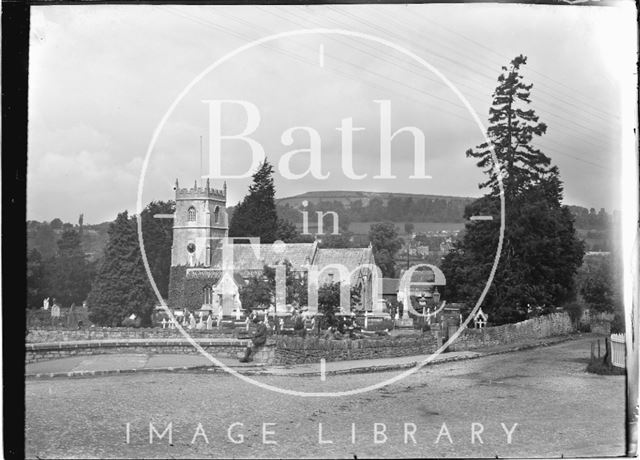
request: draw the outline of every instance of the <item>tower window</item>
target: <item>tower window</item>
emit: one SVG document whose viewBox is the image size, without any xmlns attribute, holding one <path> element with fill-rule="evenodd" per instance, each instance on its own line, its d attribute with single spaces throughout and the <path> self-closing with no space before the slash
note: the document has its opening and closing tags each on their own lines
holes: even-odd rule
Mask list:
<svg viewBox="0 0 640 460">
<path fill-rule="evenodd" d="M 205 286 L 203 289 L 203 304 L 207 305 L 211 305 L 212 303 L 212 290 L 211 286 Z"/>
<path fill-rule="evenodd" d="M 195 252 L 196 248 L 196 247 L 194 243 L 189 243 L 187 246 L 187 251 L 192 254 Z"/>
<path fill-rule="evenodd" d="M 214 212 L 214 223 L 217 224 L 219 223 L 219 213 L 220 211 L 218 206 L 216 206 Z"/>
<path fill-rule="evenodd" d="M 196 220 L 196 211 L 194 207 L 190 207 L 188 210 L 188 221 L 191 222 L 195 222 Z"/>
</svg>

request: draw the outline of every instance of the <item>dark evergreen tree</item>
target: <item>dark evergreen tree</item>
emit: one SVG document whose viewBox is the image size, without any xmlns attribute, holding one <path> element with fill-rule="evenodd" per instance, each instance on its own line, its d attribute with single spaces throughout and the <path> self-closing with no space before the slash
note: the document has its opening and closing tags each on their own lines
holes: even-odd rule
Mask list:
<svg viewBox="0 0 640 460">
<path fill-rule="evenodd" d="M 80 241 L 80 235 L 74 230 L 65 230 L 58 242 L 58 254 L 47 266 L 47 277 L 49 281 L 49 288 L 52 296 L 64 307 L 69 307 L 72 303 L 81 304 L 86 298 L 91 286 L 92 273 Z"/>
<path fill-rule="evenodd" d="M 509 67 L 502 67 L 503 72 L 498 78 L 499 83 L 493 95 L 493 105 L 489 110 L 490 115 L 487 136 L 493 148 L 499 167 L 495 168 L 490 146 L 486 142 L 478 146 L 476 150 L 470 149 L 466 152 L 466 156 L 480 159 L 477 164 L 489 177 L 486 182 L 480 184 L 480 188 L 489 187 L 492 195 L 496 196 L 500 193 L 496 168 L 501 174 L 506 196 L 513 196 L 531 184 L 550 174 L 557 175 L 557 167 L 551 166 L 549 157 L 532 145 L 533 136 L 540 136 L 546 132 L 546 124 L 540 122 L 533 109 L 527 109 L 530 99 L 530 90 L 534 86 L 525 84 L 519 72 L 521 66 L 525 65 L 527 58 L 521 55 L 512 60 Z"/>
<path fill-rule="evenodd" d="M 47 297 L 47 284 L 45 274 L 45 266 L 41 255 L 37 249 L 32 249 L 27 256 L 27 276 L 26 280 L 27 288 L 27 308 L 38 308 L 42 307 L 43 299 Z"/>
<path fill-rule="evenodd" d="M 171 269 L 171 250 L 173 239 L 173 221 L 169 219 L 158 219 L 153 216 L 157 214 L 173 214 L 175 211 L 175 202 L 171 201 L 165 202 L 159 201 L 157 202 L 152 202 L 141 212 L 142 226 L 142 231 L 145 250 L 150 269 L 156 284 L 163 298 L 167 298 L 168 294 L 170 267 Z"/>
<path fill-rule="evenodd" d="M 369 239 L 372 245 L 376 265 L 380 268 L 384 277 L 394 277 L 396 271 L 394 258 L 397 253 L 402 247 L 402 240 L 399 238 L 397 229 L 393 223 L 387 222 L 372 225 L 369 232 Z"/>
<path fill-rule="evenodd" d="M 141 318 L 143 326 L 150 324 L 150 319 L 153 306 L 158 302 L 152 290 L 143 264 L 138 240 L 136 219 L 128 217 L 127 211 L 119 214 L 116 219 L 109 227 L 109 240 L 105 248 L 103 258 L 88 298 L 88 303 L 91 321 L 97 324 L 107 326 L 120 326 L 125 319 L 132 313 Z"/>
<path fill-rule="evenodd" d="M 235 208 L 229 227 L 229 237 L 259 237 L 262 243 L 273 243 L 278 237 L 278 218 L 274 199 L 275 191 L 273 176 L 273 167 L 266 159 L 253 176 L 253 182 L 249 188 L 249 192 Z"/>
<path fill-rule="evenodd" d="M 568 208 L 561 204 L 563 191 L 557 167 L 552 166 L 549 158 L 530 144 L 534 135 L 542 135 L 546 128 L 532 110 L 523 110 L 518 104 L 529 103 L 529 91 L 533 85 L 524 85 L 518 71 L 527 59 L 519 55 L 499 79 L 499 85 L 495 92 L 488 135 L 493 143 L 503 179 L 506 223 L 500 260 L 492 285 L 482 306 L 494 324 L 520 321 L 528 317 L 550 312 L 575 297 L 574 275 L 582 262 L 584 245 L 576 236 L 572 215 Z M 494 220 L 469 222 L 462 237 L 445 259 L 442 268 L 447 278 L 447 295 L 450 300 L 463 300 L 474 304 L 484 288 L 493 264 L 500 233 L 500 204 L 498 180 L 488 146 L 483 143 L 477 152 L 468 151 L 467 155 L 481 159 L 478 164 L 490 178 L 479 186 L 490 189 L 486 195 L 467 206 L 464 216 L 466 220 L 475 215 L 490 215 Z"/>
</svg>

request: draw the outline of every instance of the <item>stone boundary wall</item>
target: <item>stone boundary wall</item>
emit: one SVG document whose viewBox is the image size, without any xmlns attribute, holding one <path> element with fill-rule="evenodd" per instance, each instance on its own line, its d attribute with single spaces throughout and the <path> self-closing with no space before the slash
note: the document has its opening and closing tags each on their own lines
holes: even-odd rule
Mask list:
<svg viewBox="0 0 640 460">
<path fill-rule="evenodd" d="M 428 331 L 423 334 L 417 334 L 410 336 L 386 337 L 356 340 L 328 340 L 315 338 L 277 337 L 275 344 L 275 363 L 287 365 L 319 362 L 321 358 L 331 361 L 384 358 L 428 354 L 435 352 L 443 342 L 437 331 Z M 568 334 L 574 331 L 574 327 L 567 313 L 556 313 L 549 315 L 531 319 L 518 323 L 480 329 L 468 329 L 462 332 L 456 341 L 448 347 L 448 351 L 463 351 L 484 347 Z"/>
<path fill-rule="evenodd" d="M 99 354 L 137 353 L 170 354 L 197 354 L 201 353 L 189 341 L 182 339 L 171 340 L 161 339 L 130 339 L 132 340 L 72 341 L 52 343 L 34 343 L 26 344 L 25 363 L 31 363 L 46 360 L 64 358 L 74 356 L 87 356 Z M 237 359 L 244 355 L 248 340 L 230 339 L 196 339 L 197 343 L 213 357 Z M 254 356 L 254 361 L 258 363 L 272 363 L 274 356 L 274 346 L 273 341 L 269 340 L 263 349 Z"/>
<path fill-rule="evenodd" d="M 104 328 L 87 330 L 32 330 L 26 344 L 26 363 L 71 356 L 111 353 L 152 353 L 195 354 L 200 353 L 175 330 L 159 329 Z M 393 337 L 377 337 L 355 340 L 328 340 L 312 337 L 271 336 L 266 345 L 255 358 L 256 362 L 286 365 L 312 363 L 317 363 L 323 358 L 327 361 L 334 361 L 398 357 L 434 353 L 443 342 L 438 330 Z M 453 344 L 449 346 L 448 351 L 460 351 L 569 334 L 575 330 L 567 313 L 557 313 L 550 315 L 531 319 L 518 323 L 480 329 L 466 329 Z M 189 331 L 195 340 L 209 353 L 215 357 L 237 358 L 242 356 L 249 341 L 235 338 L 210 338 L 217 330 L 207 331 Z M 45 342 L 48 337 L 64 338 Z"/>
<path fill-rule="evenodd" d="M 459 351 L 470 350 L 482 347 L 513 343 L 525 340 L 529 340 L 569 334 L 575 330 L 574 326 L 568 314 L 564 312 L 562 313 L 555 313 L 548 315 L 530 319 L 517 323 L 478 329 L 467 329 L 461 333 L 457 340 L 448 347 L 448 351 Z"/>
<path fill-rule="evenodd" d="M 318 363 L 322 357 L 327 361 L 335 361 L 397 357 L 426 354 L 434 352 L 442 344 L 438 332 L 428 332 L 423 335 L 391 338 L 387 337 L 353 340 L 328 340 L 315 338 L 283 337 L 278 337 L 275 342 L 275 363 L 285 365 L 312 363 Z"/>
<path fill-rule="evenodd" d="M 94 340 L 116 340 L 139 339 L 157 339 L 185 338 L 178 329 L 146 328 L 132 328 L 119 327 L 115 328 L 97 328 L 75 329 L 49 328 L 30 329 L 26 338 L 26 343 L 45 343 Z M 194 338 L 211 338 L 223 336 L 228 337 L 234 333 L 234 328 L 215 328 L 210 330 L 189 330 L 189 335 Z"/>
</svg>

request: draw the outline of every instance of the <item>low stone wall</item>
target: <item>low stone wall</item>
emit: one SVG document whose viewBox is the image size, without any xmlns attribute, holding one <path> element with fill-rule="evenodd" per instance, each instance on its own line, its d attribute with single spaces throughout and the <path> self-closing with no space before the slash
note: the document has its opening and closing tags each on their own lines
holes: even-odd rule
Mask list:
<svg viewBox="0 0 640 460">
<path fill-rule="evenodd" d="M 75 356 L 83 356 L 112 353 L 179 354 L 197 354 L 201 353 L 189 341 L 182 339 L 171 340 L 163 339 L 132 339 L 128 340 L 110 340 L 72 341 L 52 343 L 26 343 L 25 363 Z M 213 357 L 238 359 L 244 355 L 246 347 L 250 341 L 235 339 L 196 339 L 197 343 Z M 274 359 L 274 345 L 271 339 L 261 351 L 256 354 L 254 361 L 260 363 L 272 363 Z"/>
<path fill-rule="evenodd" d="M 411 336 L 386 337 L 356 340 L 329 340 L 310 338 L 279 337 L 276 341 L 275 362 L 279 364 L 298 364 L 319 362 L 321 358 L 332 361 L 383 358 L 426 354 L 435 352 L 442 343 L 437 331 L 428 331 L 423 334 Z M 448 347 L 448 351 L 463 351 L 484 347 L 518 342 L 568 334 L 575 330 L 567 313 L 558 313 L 531 319 L 518 323 L 480 329 L 466 329 L 452 345 Z"/>
<path fill-rule="evenodd" d="M 26 343 L 26 362 L 30 362 L 71 356 L 110 353 L 153 353 L 196 354 L 200 352 L 176 330 L 162 329 L 146 329 L 106 328 L 102 329 L 55 331 L 39 330 L 31 331 Z M 328 340 L 312 337 L 272 336 L 255 358 L 256 362 L 281 364 L 285 365 L 311 363 L 317 363 L 323 358 L 327 361 L 333 361 L 384 358 L 427 354 L 435 352 L 443 341 L 438 331 L 428 331 L 422 334 L 418 333 L 407 336 L 369 338 L 356 340 Z M 513 324 L 478 329 L 466 329 L 450 347 L 448 351 L 460 351 L 569 334 L 575 330 L 567 313 L 558 313 Z M 215 331 L 190 331 L 190 335 L 209 353 L 216 357 L 239 358 L 250 341 L 236 338 L 209 338 Z M 50 336 L 63 340 L 47 341 Z"/>
<path fill-rule="evenodd" d="M 275 363 L 287 365 L 319 362 L 322 357 L 327 361 L 333 361 L 384 358 L 416 355 L 432 353 L 439 347 L 440 342 L 439 333 L 435 332 L 428 332 L 423 335 L 419 335 L 408 337 L 387 337 L 353 340 L 328 340 L 316 338 L 278 337 L 275 342 Z"/>
<path fill-rule="evenodd" d="M 468 329 L 462 332 L 456 341 L 447 348 L 451 351 L 461 351 L 484 347 L 518 342 L 523 341 L 568 334 L 574 331 L 574 327 L 567 313 L 555 313 L 553 314 L 534 318 L 517 323 L 479 329 Z"/>
<path fill-rule="evenodd" d="M 97 328 L 75 329 L 47 328 L 41 328 L 29 330 L 26 340 L 27 343 L 46 343 L 76 341 L 99 340 L 156 339 L 185 338 L 178 329 L 146 328 L 129 328 L 119 327 L 117 328 Z M 215 328 L 210 330 L 188 330 L 190 336 L 196 338 L 208 338 L 233 335 L 234 328 Z"/>
</svg>

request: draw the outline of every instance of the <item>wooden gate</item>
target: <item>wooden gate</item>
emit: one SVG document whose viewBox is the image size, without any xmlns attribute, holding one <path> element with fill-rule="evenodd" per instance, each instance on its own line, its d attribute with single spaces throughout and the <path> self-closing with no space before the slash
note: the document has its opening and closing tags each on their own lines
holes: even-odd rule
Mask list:
<svg viewBox="0 0 640 460">
<path fill-rule="evenodd" d="M 611 365 L 621 368 L 626 368 L 626 355 L 625 334 L 611 334 L 610 338 L 611 350 Z"/>
</svg>

